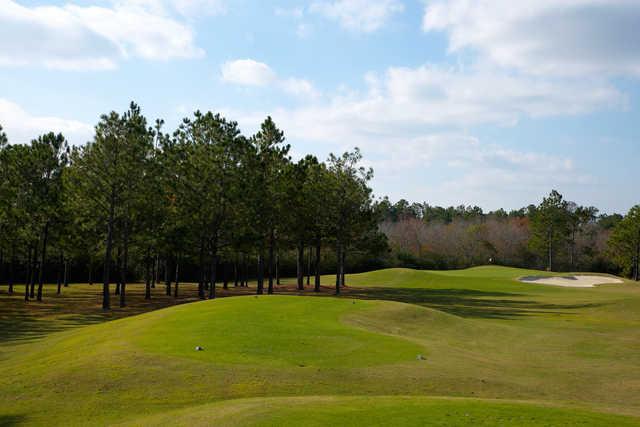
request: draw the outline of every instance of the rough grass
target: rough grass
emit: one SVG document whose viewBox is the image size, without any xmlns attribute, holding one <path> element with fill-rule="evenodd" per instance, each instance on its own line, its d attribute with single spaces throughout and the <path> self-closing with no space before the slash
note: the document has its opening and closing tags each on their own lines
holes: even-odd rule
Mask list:
<svg viewBox="0 0 640 427">
<path fill-rule="evenodd" d="M 449 272 L 430 272 L 395 269 L 348 276 L 346 294 L 340 298 L 301 298 L 290 296 L 248 296 L 195 303 L 106 322 L 111 317 L 100 314 L 96 289 L 83 285 L 67 288 L 62 296 L 40 305 L 0 296 L 0 309 L 5 328 L 12 326 L 12 312 L 38 319 L 0 337 L 0 425 L 28 424 L 100 425 L 117 423 L 191 425 L 292 425 L 304 420 L 306 425 L 423 425 L 427 419 L 433 425 L 637 425 L 639 420 L 616 415 L 640 416 L 640 288 L 631 282 L 586 289 L 549 287 L 515 281 L 530 271 L 490 267 Z M 132 286 L 131 306 L 110 316 L 122 316 L 169 304 L 171 299 L 155 295 L 152 303 L 140 299 L 141 286 Z M 193 299 L 194 286 L 184 286 L 185 302 Z M 80 314 L 70 315 L 78 303 L 84 307 Z M 89 295 L 93 304 L 80 304 Z M 205 348 L 201 353 L 194 350 L 196 344 Z M 436 400 L 424 396 L 447 396 Z"/>
</svg>

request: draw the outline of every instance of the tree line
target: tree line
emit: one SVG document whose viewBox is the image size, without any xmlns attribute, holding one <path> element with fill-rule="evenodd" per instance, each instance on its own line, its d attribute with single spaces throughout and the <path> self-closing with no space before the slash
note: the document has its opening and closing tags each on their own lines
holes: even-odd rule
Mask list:
<svg viewBox="0 0 640 427">
<path fill-rule="evenodd" d="M 640 275 L 640 205 L 634 206 L 625 216 L 618 214 L 599 214 L 599 210 L 592 206 L 582 206 L 567 200 L 555 189 L 541 202 L 508 212 L 502 209 L 486 212 L 476 206 L 439 207 L 423 203 L 412 203 L 402 199 L 393 204 L 387 197 L 375 204 L 382 220 L 379 228 L 387 235 L 392 251 L 388 264 L 437 269 L 460 268 L 490 263 L 520 267 L 541 268 L 557 271 L 594 271 L 620 273 L 638 280 Z"/>
<path fill-rule="evenodd" d="M 298 288 L 304 290 L 304 274 L 314 273 L 314 291 L 320 291 L 321 261 L 333 253 L 336 277 L 335 293 L 343 286 L 347 254 L 386 246 L 379 233 L 370 182 L 373 171 L 360 165 L 362 158 L 359 149 L 330 157 L 323 162 L 310 155 L 293 162 L 283 133 L 268 116 L 256 134 L 244 137 L 236 123 L 214 113 L 198 111 L 183 120 L 174 132 L 165 132 L 162 119 L 150 124 L 138 105 L 132 103 L 124 113 L 111 112 L 100 117 L 92 141 L 80 146 L 70 146 L 63 135 L 48 132 L 27 144 L 10 144 L 0 126 L 0 283 L 6 283 L 9 293 L 17 292 L 16 282 L 24 282 L 24 300 L 42 300 L 44 282 L 55 275 L 58 293 L 69 283 L 69 264 L 85 263 L 89 282 L 102 281 L 102 308 L 111 309 L 112 290 L 120 306 L 126 306 L 127 284 L 139 278 L 145 281 L 145 298 L 151 298 L 152 288 L 164 286 L 164 293 L 178 297 L 181 283 L 187 276 L 198 284 L 199 298 L 216 298 L 216 283 L 222 281 L 225 288 L 231 278 L 236 286 L 247 286 L 250 275 L 257 280 L 256 293 L 274 293 L 274 282 L 279 282 L 279 255 L 294 253 Z"/>
<path fill-rule="evenodd" d="M 127 283 L 143 279 L 147 300 L 155 287 L 177 298 L 184 281 L 196 282 L 199 298 L 216 298 L 216 283 L 243 287 L 255 278 L 257 294 L 273 293 L 283 271 L 295 272 L 297 289 L 302 290 L 313 281 L 313 290 L 320 291 L 320 273 L 334 271 L 336 294 L 344 284 L 348 253 L 352 270 L 396 266 L 440 269 L 459 268 L 490 263 L 555 270 L 583 270 L 623 273 L 639 280 L 640 240 L 640 206 L 633 207 L 625 216 L 599 214 L 596 208 L 570 202 L 554 189 L 540 204 L 508 212 L 502 209 L 486 213 L 478 206 L 438 207 L 427 203 L 391 202 L 386 198 L 374 200 L 369 183 L 374 172 L 361 166 L 362 155 L 358 149 L 320 161 L 311 154 L 293 162 L 284 134 L 268 116 L 254 135 L 244 137 L 237 124 L 216 113 L 195 111 L 172 132 L 165 132 L 162 119 L 150 124 L 135 102 L 123 113 L 111 112 L 100 117 L 92 140 L 81 146 L 70 146 L 62 134 L 46 133 L 26 144 L 10 144 L 0 125 L 0 282 L 13 294 L 21 282 L 25 301 L 42 300 L 44 283 L 55 280 L 59 294 L 73 276 L 89 283 L 102 282 L 102 307 L 109 310 L 114 296 L 121 307 L 126 305 Z"/>
</svg>

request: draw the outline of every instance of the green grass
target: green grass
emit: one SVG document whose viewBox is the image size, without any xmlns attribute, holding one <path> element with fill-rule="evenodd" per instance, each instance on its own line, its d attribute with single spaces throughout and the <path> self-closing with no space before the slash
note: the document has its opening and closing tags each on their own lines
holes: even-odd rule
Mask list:
<svg viewBox="0 0 640 427">
<path fill-rule="evenodd" d="M 162 321 L 152 324 L 137 343 L 142 348 L 153 353 L 194 359 L 217 364 L 259 365 L 285 368 L 308 367 L 338 368 L 343 367 L 365 367 L 414 360 L 423 348 L 406 340 L 349 327 L 336 320 L 351 313 L 374 310 L 380 304 L 376 302 L 324 299 L 298 298 L 275 296 L 247 297 L 227 298 L 215 304 L 202 303 L 179 307 L 163 315 Z M 193 351 L 196 345 L 203 347 L 206 351 Z M 186 334 L 184 324 L 190 325 Z"/>
<path fill-rule="evenodd" d="M 56 300 L 42 315 L 34 302 L 26 309 L 38 322 L 20 324 L 23 328 L 38 327 L 38 335 L 17 330 L 0 336 L 0 425 L 101 425 L 119 423 L 135 425 L 300 425 L 301 419 L 308 425 L 498 425 L 640 425 L 640 385 L 640 287 L 630 282 L 585 289 L 526 284 L 514 280 L 530 271 L 483 266 L 463 271 L 435 272 L 393 269 L 348 276 L 344 297 L 244 296 L 182 305 L 112 321 L 100 316 L 97 301 L 82 313 L 70 316 L 64 299 L 81 300 L 90 289 L 84 284 Z M 5 327 L 11 326 L 8 305 L 19 301 L 2 299 L 0 307 Z M 139 312 L 146 302 L 135 302 L 130 309 Z M 132 285 L 132 296 L 141 290 Z"/>
<path fill-rule="evenodd" d="M 349 396 L 345 397 L 325 396 L 231 400 L 134 420 L 130 425 L 151 425 L 166 426 L 181 425 L 198 426 L 221 425 L 250 426 L 346 426 L 482 426 L 513 425 L 521 427 L 558 425 L 567 426 L 596 426 L 613 425 L 621 427 L 637 425 L 637 420 L 630 417 L 609 415 L 580 410 L 560 408 L 545 405 L 516 402 L 474 399 L 435 398 L 408 396 Z"/>
</svg>

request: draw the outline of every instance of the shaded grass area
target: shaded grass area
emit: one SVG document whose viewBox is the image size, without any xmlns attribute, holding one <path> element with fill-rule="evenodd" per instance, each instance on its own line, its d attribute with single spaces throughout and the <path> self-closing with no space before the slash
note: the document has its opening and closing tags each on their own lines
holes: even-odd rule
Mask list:
<svg viewBox="0 0 640 427">
<path fill-rule="evenodd" d="M 178 298 L 166 295 L 164 285 L 157 285 L 152 291 L 152 299 L 144 300 L 145 285 L 141 283 L 132 283 L 127 285 L 126 298 L 126 307 L 118 307 L 118 295 L 114 294 L 115 286 L 111 285 L 111 309 L 106 311 L 102 309 L 102 284 L 73 284 L 63 289 L 60 295 L 56 294 L 57 286 L 53 284 L 45 284 L 43 301 L 24 301 L 24 284 L 15 285 L 13 295 L 8 295 L 6 286 L 0 286 L 0 343 L 7 342 L 22 341 L 26 342 L 42 338 L 52 333 L 72 328 L 123 318 L 177 305 L 199 301 L 196 283 L 180 283 Z M 231 296 L 252 295 L 256 292 L 255 283 L 250 283 L 250 287 L 237 287 L 231 286 L 226 290 L 218 283 L 216 294 L 221 298 Z M 290 280 L 285 280 L 283 285 L 276 286 L 276 293 L 291 295 L 316 295 L 308 286 L 304 292 L 299 292 Z M 333 295 L 333 288 L 322 286 L 320 295 Z"/>
<path fill-rule="evenodd" d="M 10 427 L 19 425 L 27 418 L 21 415 L 4 415 L 0 414 L 0 427 Z"/>
<path fill-rule="evenodd" d="M 529 315 L 560 314 L 571 314 L 573 310 L 585 308 L 601 307 L 603 303 L 557 304 L 526 299 L 527 295 L 514 293 L 490 291 L 488 292 L 464 289 L 430 289 L 408 288 L 390 288 L 376 287 L 374 288 L 351 288 L 345 291 L 345 295 L 356 298 L 387 300 L 419 305 L 436 309 L 452 314 L 464 317 L 487 318 L 506 320 Z"/>
<path fill-rule="evenodd" d="M 56 294 L 56 286 L 48 283 L 44 288 L 43 302 L 32 300 L 25 303 L 23 295 L 24 285 L 14 286 L 14 295 L 8 295 L 5 287 L 0 294 L 0 342 L 29 341 L 39 339 L 58 331 L 135 315 L 162 308 L 197 300 L 197 290 L 192 286 L 185 286 L 178 299 L 164 295 L 164 287 L 155 287 L 152 300 L 144 300 L 144 284 L 131 284 L 127 286 L 127 306 L 123 308 L 118 307 L 117 296 L 112 294 L 113 310 L 105 311 L 101 309 L 102 285 L 73 284 L 63 289 L 60 295 Z"/>
</svg>

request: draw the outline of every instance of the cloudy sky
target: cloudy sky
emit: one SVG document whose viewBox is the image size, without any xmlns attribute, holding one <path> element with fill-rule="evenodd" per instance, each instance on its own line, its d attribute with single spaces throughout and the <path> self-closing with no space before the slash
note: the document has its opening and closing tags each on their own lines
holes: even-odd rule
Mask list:
<svg viewBox="0 0 640 427">
<path fill-rule="evenodd" d="M 294 157 L 309 152 L 322 157 L 359 146 L 376 175 L 373 184 L 375 194 L 445 205 L 476 204 L 486 209 L 515 208 L 537 201 L 554 187 L 576 202 L 596 205 L 606 212 L 623 211 L 640 202 L 640 0 L 315 0 L 301 1 L 231 0 L 0 0 L 0 121 L 12 142 L 22 143 L 47 130 L 62 131 L 75 145 L 89 140 L 100 113 L 125 110 L 130 100 L 138 101 L 149 118 L 163 117 L 170 128 L 196 109 L 217 111 L 238 122 L 245 133 L 253 133 L 265 115 L 272 115 L 292 144 Z"/>
</svg>

